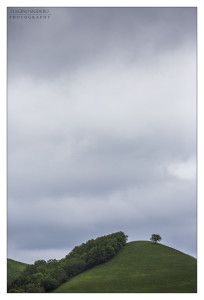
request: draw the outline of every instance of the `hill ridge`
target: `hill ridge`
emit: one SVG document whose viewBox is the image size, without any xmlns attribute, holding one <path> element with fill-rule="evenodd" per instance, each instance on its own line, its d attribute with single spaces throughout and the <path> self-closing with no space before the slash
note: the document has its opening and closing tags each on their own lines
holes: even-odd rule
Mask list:
<svg viewBox="0 0 204 300">
<path fill-rule="evenodd" d="M 24 271 L 28 264 L 26 263 L 20 262 L 16 260 L 9 258 L 7 258 L 7 279 L 9 284 L 13 279 L 17 278 L 23 271 Z"/>
<path fill-rule="evenodd" d="M 197 289 L 197 260 L 189 255 L 171 247 L 161 244 L 156 244 L 156 245 L 149 241 L 131 241 L 114 257 L 109 261 L 103 264 L 97 266 L 80 274 L 64 283 L 52 292 L 61 293 L 134 293 L 178 293 L 182 292 L 189 293 L 196 293 Z"/>
</svg>

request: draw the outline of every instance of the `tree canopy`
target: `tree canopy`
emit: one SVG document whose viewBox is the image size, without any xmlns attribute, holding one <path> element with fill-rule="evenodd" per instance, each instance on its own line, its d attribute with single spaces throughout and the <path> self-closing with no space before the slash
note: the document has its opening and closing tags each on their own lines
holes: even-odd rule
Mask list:
<svg viewBox="0 0 204 300">
<path fill-rule="evenodd" d="M 8 292 L 15 293 L 19 292 L 34 293 L 39 293 L 52 291 L 64 282 L 84 271 L 94 266 L 105 262 L 117 254 L 125 245 L 127 241 L 127 237 L 122 231 L 114 233 L 94 239 L 92 239 L 76 247 L 61 260 L 51 259 L 46 262 L 45 260 L 37 260 L 33 265 L 28 265 L 21 275 L 8 284 Z"/>
<path fill-rule="evenodd" d="M 162 240 L 161 236 L 158 234 L 152 234 L 151 238 L 150 239 L 152 242 L 156 244 L 158 242 Z"/>
</svg>

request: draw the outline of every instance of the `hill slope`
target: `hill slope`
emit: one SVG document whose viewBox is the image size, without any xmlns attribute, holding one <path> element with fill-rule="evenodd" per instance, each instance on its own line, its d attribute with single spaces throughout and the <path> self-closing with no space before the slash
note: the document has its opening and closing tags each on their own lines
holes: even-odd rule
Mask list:
<svg viewBox="0 0 204 300">
<path fill-rule="evenodd" d="M 11 259 L 7 259 L 7 278 L 8 282 L 14 279 L 15 278 L 16 278 L 23 272 L 27 265 L 26 263 L 22 263 Z"/>
<path fill-rule="evenodd" d="M 52 292 L 59 293 L 124 293 L 161 293 L 159 292 L 168 293 L 174 292 L 195 293 L 197 290 L 197 260 L 181 252 L 169 247 L 160 244 L 156 244 L 146 241 L 129 242 L 120 252 L 119 254 L 108 262 L 82 273 L 63 284 Z"/>
</svg>

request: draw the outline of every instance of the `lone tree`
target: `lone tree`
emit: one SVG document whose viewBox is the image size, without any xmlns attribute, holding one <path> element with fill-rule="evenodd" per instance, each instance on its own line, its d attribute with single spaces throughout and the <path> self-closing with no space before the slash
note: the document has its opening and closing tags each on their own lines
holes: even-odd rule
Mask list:
<svg viewBox="0 0 204 300">
<path fill-rule="evenodd" d="M 156 244 L 158 242 L 162 240 L 160 239 L 162 239 L 160 235 L 156 234 L 152 234 L 152 235 L 150 239 L 152 242 Z"/>
</svg>

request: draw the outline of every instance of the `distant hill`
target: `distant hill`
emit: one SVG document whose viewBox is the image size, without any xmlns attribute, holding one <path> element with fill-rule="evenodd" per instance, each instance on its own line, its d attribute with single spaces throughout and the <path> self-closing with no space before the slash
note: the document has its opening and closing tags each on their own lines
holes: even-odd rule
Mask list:
<svg viewBox="0 0 204 300">
<path fill-rule="evenodd" d="M 119 254 L 106 263 L 97 266 L 76 276 L 64 283 L 52 292 L 57 293 L 197 293 L 197 260 L 194 258 L 179 251 L 161 244 L 153 244 L 152 242 L 144 241 L 134 241 L 127 244 L 119 253 Z"/>
<path fill-rule="evenodd" d="M 16 278 L 24 271 L 28 264 L 19 262 L 11 259 L 7 259 L 7 278 L 8 282 L 9 282 Z"/>
</svg>

